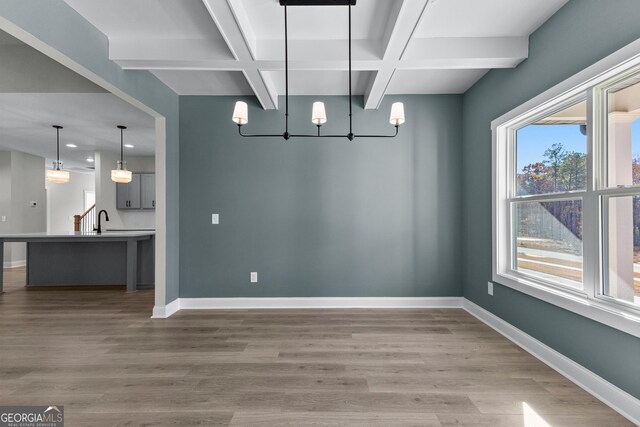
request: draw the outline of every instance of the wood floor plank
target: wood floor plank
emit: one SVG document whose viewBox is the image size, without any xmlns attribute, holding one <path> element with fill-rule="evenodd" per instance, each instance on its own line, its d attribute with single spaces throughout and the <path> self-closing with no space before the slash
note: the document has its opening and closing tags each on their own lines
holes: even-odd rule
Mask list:
<svg viewBox="0 0 640 427">
<path fill-rule="evenodd" d="M 400 412 L 383 414 L 379 413 L 363 413 L 305 412 L 272 413 L 239 411 L 235 413 L 230 423 L 231 426 L 244 426 L 267 427 L 287 426 L 294 427 L 331 426 L 382 427 L 405 427 L 409 426 L 420 427 L 441 427 L 438 417 L 432 414 L 417 414 Z"/>
</svg>

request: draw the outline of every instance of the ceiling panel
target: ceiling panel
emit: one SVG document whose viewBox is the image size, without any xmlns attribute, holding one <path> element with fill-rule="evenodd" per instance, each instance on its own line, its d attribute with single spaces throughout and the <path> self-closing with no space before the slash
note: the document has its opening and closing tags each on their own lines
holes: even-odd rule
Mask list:
<svg viewBox="0 0 640 427">
<path fill-rule="evenodd" d="M 396 70 L 387 91 L 388 94 L 452 94 L 463 93 L 485 74 L 489 70 L 461 70 Z"/>
<path fill-rule="evenodd" d="M 290 39 L 311 40 L 316 39 L 331 40 L 348 38 L 348 11 L 346 7 L 308 6 L 288 7 L 288 30 Z M 385 0 L 362 0 L 352 7 L 352 35 L 354 39 L 381 39 L 387 24 L 391 10 L 393 1 Z M 277 0 L 241 0 L 246 11 L 255 34 L 258 39 L 284 39 L 284 11 Z"/>
<path fill-rule="evenodd" d="M 193 71 L 157 70 L 152 72 L 168 86 L 179 95 L 252 95 L 253 91 L 241 71 Z"/>
<path fill-rule="evenodd" d="M 348 95 L 348 71 L 289 71 L 289 87 L 290 95 Z M 359 72 L 353 72 L 352 84 L 353 94 L 364 94 L 370 78 L 373 72 L 367 71 L 361 71 Z M 285 95 L 285 82 L 284 71 L 269 71 L 264 73 L 272 78 L 278 94 Z"/>
<path fill-rule="evenodd" d="M 64 0 L 74 9 L 110 38 L 150 38 L 205 39 L 209 38 L 218 39 L 222 37 L 201 0 Z"/>
<path fill-rule="evenodd" d="M 67 167 L 87 167 L 86 157 L 92 156 L 96 150 L 120 152 L 120 135 L 116 125 L 121 124 L 129 126 L 125 133 L 125 143 L 134 145 L 134 149 L 127 149 L 126 154 L 146 156 L 155 154 L 155 122 L 152 117 L 111 94 L 74 94 L 32 93 L 28 94 L 12 93 L 0 94 L 0 150 L 15 150 L 51 159 L 55 159 L 55 131 L 51 126 L 56 123 L 65 127 L 61 132 L 61 159 Z M 79 146 L 72 149 L 65 146 L 68 142 Z"/>
<path fill-rule="evenodd" d="M 416 38 L 439 37 L 512 37 L 529 35 L 569 0 L 538 0 L 534 1 L 522 0 L 431 0 L 428 5 L 425 13 L 414 34 Z"/>
</svg>

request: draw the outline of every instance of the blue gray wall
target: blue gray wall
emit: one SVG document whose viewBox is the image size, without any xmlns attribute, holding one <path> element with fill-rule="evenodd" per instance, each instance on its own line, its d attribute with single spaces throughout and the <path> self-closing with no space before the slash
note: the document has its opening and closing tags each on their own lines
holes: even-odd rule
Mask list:
<svg viewBox="0 0 640 427">
<path fill-rule="evenodd" d="M 241 139 L 231 117 L 236 97 L 180 97 L 180 205 L 185 207 L 180 214 L 180 297 L 287 296 L 461 296 L 461 171 L 461 96 L 388 96 L 379 111 L 363 111 L 361 97 L 354 111 L 354 133 L 393 133 L 393 128 L 388 122 L 391 102 L 404 101 L 407 119 L 396 139 L 323 139 L 319 140 Z M 293 97 L 291 101 L 290 132 L 316 132 L 310 120 L 312 101 L 325 100 L 329 122 L 322 129 L 328 133 L 346 133 L 348 113 L 346 97 Z M 244 100 L 250 104 L 249 121 L 244 132 L 283 133 L 284 111 L 263 111 L 251 97 Z M 259 284 L 249 284 L 250 271 L 258 271 Z M 211 213 L 220 213 L 220 225 L 211 225 Z"/>
<path fill-rule="evenodd" d="M 579 363 L 633 395 L 640 398 L 640 340 L 634 337 L 505 287 L 496 285 L 493 298 L 487 295 L 487 281 L 491 280 L 491 141 L 490 122 L 498 117 L 640 37 L 640 2 L 636 0 L 617 0 L 613 2 L 598 0 L 572 0 L 531 36 L 529 58 L 514 70 L 493 70 L 464 95 L 463 112 L 463 137 L 464 251 L 464 296 Z"/>
<path fill-rule="evenodd" d="M 167 271 L 166 303 L 170 302 L 178 297 L 178 243 L 179 239 L 178 230 L 179 209 L 178 202 L 178 150 L 179 140 L 178 117 L 178 96 L 148 71 L 124 71 L 116 64 L 108 59 L 108 38 L 93 26 L 62 0 L 1 0 L 0 5 L 0 15 L 89 70 L 162 115 L 166 118 L 166 162 L 168 166 L 166 170 L 167 232 L 167 258 L 156 262 L 165 262 Z"/>
</svg>

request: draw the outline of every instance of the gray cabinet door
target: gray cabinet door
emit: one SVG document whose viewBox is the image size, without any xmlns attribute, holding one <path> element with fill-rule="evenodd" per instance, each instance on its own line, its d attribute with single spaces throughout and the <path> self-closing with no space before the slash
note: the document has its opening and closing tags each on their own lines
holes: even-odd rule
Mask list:
<svg viewBox="0 0 640 427">
<path fill-rule="evenodd" d="M 141 179 L 141 175 L 134 173 L 132 176 L 132 180 L 129 184 L 129 209 L 141 209 L 141 190 L 140 185 Z"/>
<path fill-rule="evenodd" d="M 141 179 L 139 174 L 134 173 L 132 176 L 132 181 L 126 184 L 116 183 L 116 205 L 117 209 L 140 209 L 141 205 L 141 194 L 140 183 Z"/>
<path fill-rule="evenodd" d="M 129 193 L 129 184 L 116 183 L 116 205 L 117 209 L 128 209 Z"/>
<path fill-rule="evenodd" d="M 141 199 L 142 209 L 155 209 L 155 174 L 141 174 Z"/>
</svg>

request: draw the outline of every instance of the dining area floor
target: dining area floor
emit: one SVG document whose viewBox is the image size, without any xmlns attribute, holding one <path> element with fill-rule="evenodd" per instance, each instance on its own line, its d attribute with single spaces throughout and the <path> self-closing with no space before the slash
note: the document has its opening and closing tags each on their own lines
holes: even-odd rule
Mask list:
<svg viewBox="0 0 640 427">
<path fill-rule="evenodd" d="M 269 426 L 461 426 L 626 426 L 631 424 L 610 408 L 462 309 L 337 309 L 197 310 L 181 311 L 166 319 L 150 319 L 154 298 L 153 291 L 124 292 L 120 287 L 87 287 L 25 288 L 24 269 L 5 269 L 5 293 L 0 296 L 0 405 L 63 405 L 66 426 L 208 425 Z"/>
</svg>

